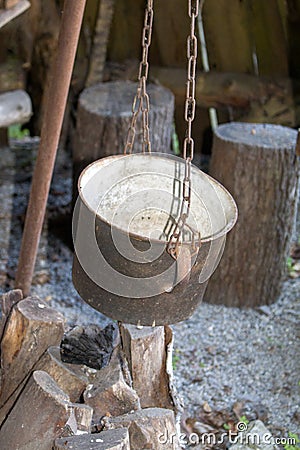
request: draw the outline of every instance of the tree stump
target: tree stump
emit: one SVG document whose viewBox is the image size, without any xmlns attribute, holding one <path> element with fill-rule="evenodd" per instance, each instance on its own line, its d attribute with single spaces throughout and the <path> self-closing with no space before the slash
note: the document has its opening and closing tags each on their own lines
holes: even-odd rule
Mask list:
<svg viewBox="0 0 300 450">
<path fill-rule="evenodd" d="M 275 301 L 280 291 L 282 279 L 286 272 L 286 264 L 295 217 L 297 192 L 299 177 L 299 163 L 295 152 L 297 132 L 289 128 L 275 125 L 263 124 L 229 123 L 218 127 L 215 131 L 210 174 L 218 180 L 230 191 L 237 203 L 239 214 L 237 225 L 229 235 L 220 265 L 208 284 L 205 300 L 211 303 L 220 303 L 231 306 L 242 306 L 253 307 L 264 304 L 270 304 Z"/>
<path fill-rule="evenodd" d="M 131 120 L 133 99 L 136 93 L 137 84 L 129 81 L 117 81 L 97 84 L 84 90 L 79 98 L 77 117 L 76 134 L 73 147 L 74 194 L 77 193 L 76 185 L 79 174 L 90 163 L 102 157 L 123 153 Z M 147 90 L 150 98 L 149 124 L 152 150 L 158 152 L 170 152 L 174 108 L 174 96 L 169 90 L 161 86 L 150 84 Z M 138 119 L 137 130 L 134 152 L 141 152 L 142 148 L 138 133 L 141 129 L 141 123 Z"/>
</svg>

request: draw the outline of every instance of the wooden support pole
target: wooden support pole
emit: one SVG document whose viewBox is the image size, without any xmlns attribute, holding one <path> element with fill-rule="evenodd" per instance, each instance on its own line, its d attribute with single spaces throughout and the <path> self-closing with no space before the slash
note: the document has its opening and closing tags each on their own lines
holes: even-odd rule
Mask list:
<svg viewBox="0 0 300 450">
<path fill-rule="evenodd" d="M 38 246 L 44 218 L 46 206 L 62 125 L 67 98 L 79 36 L 86 0 L 65 0 L 56 58 L 52 71 L 41 134 L 41 140 L 33 176 L 29 202 L 27 211 L 16 278 L 16 286 L 22 289 L 24 296 L 29 294 L 36 258 Z"/>
</svg>

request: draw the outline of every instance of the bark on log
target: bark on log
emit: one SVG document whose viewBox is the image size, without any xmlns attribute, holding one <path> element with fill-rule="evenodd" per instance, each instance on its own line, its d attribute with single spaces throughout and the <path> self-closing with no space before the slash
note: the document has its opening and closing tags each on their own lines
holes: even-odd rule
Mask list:
<svg viewBox="0 0 300 450">
<path fill-rule="evenodd" d="M 0 343 L 1 343 L 5 328 L 9 318 L 12 310 L 15 304 L 16 304 L 23 299 L 23 295 L 21 290 L 20 289 L 16 289 L 3 294 L 0 299 L 1 314 L 0 331 Z"/>
<path fill-rule="evenodd" d="M 139 396 L 142 408 L 155 407 L 174 409 L 174 404 L 170 395 L 170 389 L 166 369 L 167 353 L 166 346 L 165 329 L 163 326 L 157 327 L 144 327 L 140 329 L 133 325 L 121 324 L 120 329 L 122 346 L 127 359 L 133 383 L 133 387 Z"/>
<path fill-rule="evenodd" d="M 128 430 L 125 428 L 119 428 L 121 429 L 109 430 L 99 433 L 89 435 L 77 436 L 73 436 L 65 438 L 56 439 L 55 443 L 54 450 L 111 450 L 130 450 L 129 437 Z"/>
<path fill-rule="evenodd" d="M 179 446 L 175 425 L 174 412 L 168 409 L 156 408 L 147 408 L 133 413 L 108 419 L 105 426 L 114 429 L 116 428 L 125 427 L 129 429 L 130 449 L 133 450 L 149 449 L 162 450 L 177 450 Z"/>
<path fill-rule="evenodd" d="M 62 315 L 51 308 L 47 304 L 36 297 L 29 297 L 16 304 L 11 313 L 5 328 L 1 344 L 1 382 L 0 407 L 4 405 L 15 392 L 20 385 L 24 382 L 36 363 L 49 346 L 59 344 L 62 338 L 64 330 L 64 319 Z"/>
<path fill-rule="evenodd" d="M 63 363 L 61 359 L 60 348 L 53 346 L 47 349 L 47 350 L 35 366 L 35 370 L 42 370 L 48 373 L 58 385 L 69 397 L 72 402 L 78 402 L 83 392 L 89 383 L 88 377 L 84 373 L 81 366 L 74 364 Z"/>
<path fill-rule="evenodd" d="M 69 436 L 78 432 L 89 432 L 92 415 L 92 409 L 85 405 L 74 404 L 69 401 L 68 395 L 63 392 L 49 375 L 42 371 L 35 371 L 28 381 L 22 393 L 11 412 L 2 426 L 0 433 L 0 449 L 5 450 L 19 449 L 26 450 L 52 450 L 54 439 L 63 436 Z"/>
<path fill-rule="evenodd" d="M 206 301 L 234 306 L 246 306 L 251 307 L 274 302 L 280 291 L 282 279 L 286 272 L 286 260 L 288 255 L 294 221 L 299 175 L 299 164 L 295 152 L 297 132 L 291 129 L 279 126 L 254 124 L 231 123 L 219 126 L 215 132 L 210 173 L 231 192 L 237 203 L 239 211 L 238 223 L 228 237 L 224 254 L 219 267 L 209 282 L 205 296 Z"/>
<path fill-rule="evenodd" d="M 133 100 L 137 87 L 136 83 L 119 81 L 99 84 L 84 90 L 79 99 L 77 118 L 77 130 L 73 147 L 74 176 L 75 186 L 79 175 L 83 168 L 93 161 L 106 156 L 123 153 L 132 113 L 131 109 Z M 174 107 L 174 97 L 170 91 L 160 86 L 150 85 L 148 89 L 150 104 L 149 121 L 152 150 L 159 152 L 170 152 Z M 136 152 L 141 151 L 141 145 L 137 135 L 134 150 Z M 141 129 L 138 121 L 137 128 L 137 134 Z M 78 191 L 74 189 L 74 193 Z"/>
</svg>

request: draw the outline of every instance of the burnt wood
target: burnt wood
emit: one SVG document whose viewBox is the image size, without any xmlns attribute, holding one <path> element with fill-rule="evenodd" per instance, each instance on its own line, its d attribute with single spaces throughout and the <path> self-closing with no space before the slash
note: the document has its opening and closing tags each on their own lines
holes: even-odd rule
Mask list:
<svg viewBox="0 0 300 450">
<path fill-rule="evenodd" d="M 61 357 L 63 362 L 77 364 L 84 364 L 90 367 L 98 370 L 107 365 L 110 359 L 114 347 L 117 343 L 118 339 L 118 330 L 117 326 L 113 324 L 109 324 L 103 329 L 96 325 L 82 326 L 77 326 L 75 327 L 65 335 L 61 343 Z"/>
</svg>

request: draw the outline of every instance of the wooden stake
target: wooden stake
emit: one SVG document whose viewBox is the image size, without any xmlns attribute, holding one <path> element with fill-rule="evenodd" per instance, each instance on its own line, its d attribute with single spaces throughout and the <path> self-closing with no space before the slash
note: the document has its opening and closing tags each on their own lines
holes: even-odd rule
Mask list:
<svg viewBox="0 0 300 450">
<path fill-rule="evenodd" d="M 86 0 L 65 0 L 56 58 L 52 71 L 41 134 L 41 140 L 33 177 L 22 242 L 16 279 L 16 286 L 22 289 L 24 296 L 29 294 L 44 217 L 46 206 L 62 125 L 66 103 L 80 31 Z"/>
</svg>

